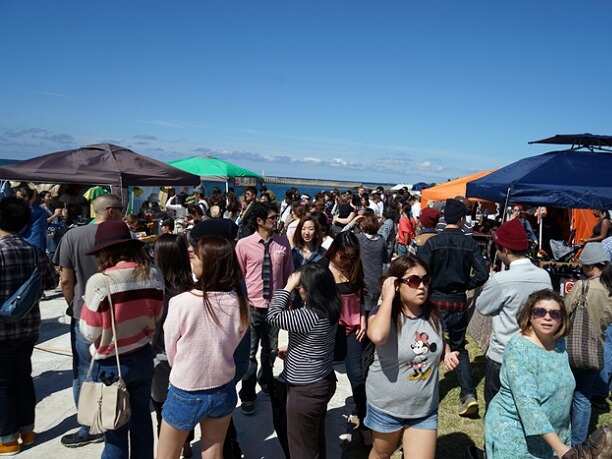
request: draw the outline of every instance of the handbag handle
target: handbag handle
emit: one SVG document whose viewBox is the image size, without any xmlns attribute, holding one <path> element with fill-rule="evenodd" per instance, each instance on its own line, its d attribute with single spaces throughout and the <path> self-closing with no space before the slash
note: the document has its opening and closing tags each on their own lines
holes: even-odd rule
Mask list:
<svg viewBox="0 0 612 459">
<path fill-rule="evenodd" d="M 109 303 L 109 308 L 111 316 L 111 320 L 113 336 L 114 340 L 114 348 L 116 359 L 119 379 L 122 379 L 122 375 L 121 371 L 119 354 L 118 352 L 116 327 L 115 323 L 114 312 L 114 308 L 111 295 L 110 281 L 107 278 L 107 296 Z M 94 360 L 92 357 L 87 375 L 87 379 L 90 379 L 93 369 Z"/>
<path fill-rule="evenodd" d="M 571 306 L 571 310 L 568 311 L 568 314 L 571 315 L 577 310 L 579 306 L 583 305 L 586 303 L 586 299 L 589 288 L 589 285 L 588 280 L 584 280 L 581 287 L 582 287 L 581 292 L 579 297 L 575 299 Z"/>
</svg>

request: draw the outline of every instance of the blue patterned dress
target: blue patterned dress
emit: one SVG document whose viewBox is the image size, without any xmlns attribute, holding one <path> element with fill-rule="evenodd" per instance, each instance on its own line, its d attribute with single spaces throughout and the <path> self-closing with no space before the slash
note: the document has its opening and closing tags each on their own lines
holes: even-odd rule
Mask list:
<svg viewBox="0 0 612 459">
<path fill-rule="evenodd" d="M 543 434 L 555 432 L 566 445 L 570 446 L 570 411 L 575 384 L 574 378 L 570 369 L 564 339 L 558 339 L 554 351 L 546 351 L 524 337 L 516 336 L 511 339 L 506 346 L 500 376 L 501 387 L 499 393 L 492 400 L 486 414 L 485 423 L 485 436 L 487 459 L 549 458 L 554 455 L 554 451 L 543 438 Z"/>
</svg>

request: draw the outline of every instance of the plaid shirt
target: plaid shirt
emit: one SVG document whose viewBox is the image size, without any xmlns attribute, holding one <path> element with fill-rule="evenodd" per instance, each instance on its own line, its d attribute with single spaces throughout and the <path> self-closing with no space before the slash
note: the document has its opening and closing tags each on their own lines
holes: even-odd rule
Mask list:
<svg viewBox="0 0 612 459">
<path fill-rule="evenodd" d="M 37 262 L 41 272 L 42 284 L 42 289 L 51 289 L 57 285 L 57 276 L 53 267 L 44 251 L 26 242 L 19 235 L 11 235 L 0 239 L 0 304 L 7 300 L 31 275 Z M 19 322 L 10 324 L 0 321 L 0 341 L 31 337 L 37 339 L 41 322 L 39 304 L 38 302 L 31 311 Z"/>
</svg>

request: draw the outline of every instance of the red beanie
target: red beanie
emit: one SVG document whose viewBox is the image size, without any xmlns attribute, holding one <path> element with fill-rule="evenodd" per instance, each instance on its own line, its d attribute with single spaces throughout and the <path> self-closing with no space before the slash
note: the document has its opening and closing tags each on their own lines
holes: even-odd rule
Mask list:
<svg viewBox="0 0 612 459">
<path fill-rule="evenodd" d="M 435 228 L 438 222 L 439 218 L 439 212 L 435 208 L 431 207 L 427 207 L 421 210 L 420 221 L 423 227 L 428 228 Z"/>
<path fill-rule="evenodd" d="M 498 245 L 513 251 L 528 251 L 529 243 L 525 229 L 519 219 L 517 218 L 508 221 L 502 224 L 496 231 L 494 237 L 494 242 Z"/>
</svg>

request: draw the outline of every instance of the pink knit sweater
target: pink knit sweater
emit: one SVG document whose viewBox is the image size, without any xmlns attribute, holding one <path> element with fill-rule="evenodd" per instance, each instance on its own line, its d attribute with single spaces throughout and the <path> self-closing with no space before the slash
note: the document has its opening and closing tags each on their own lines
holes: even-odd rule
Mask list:
<svg viewBox="0 0 612 459">
<path fill-rule="evenodd" d="M 235 292 L 209 292 L 207 296 L 221 326 L 216 324 L 204 305 L 201 290 L 193 290 L 174 297 L 169 302 L 168 314 L 164 324 L 165 346 L 171 368 L 170 383 L 180 389 L 187 391 L 205 390 L 221 386 L 231 381 L 235 375 L 235 368 L 233 354 L 247 329 L 240 329 L 240 314 L 238 297 Z"/>
</svg>

